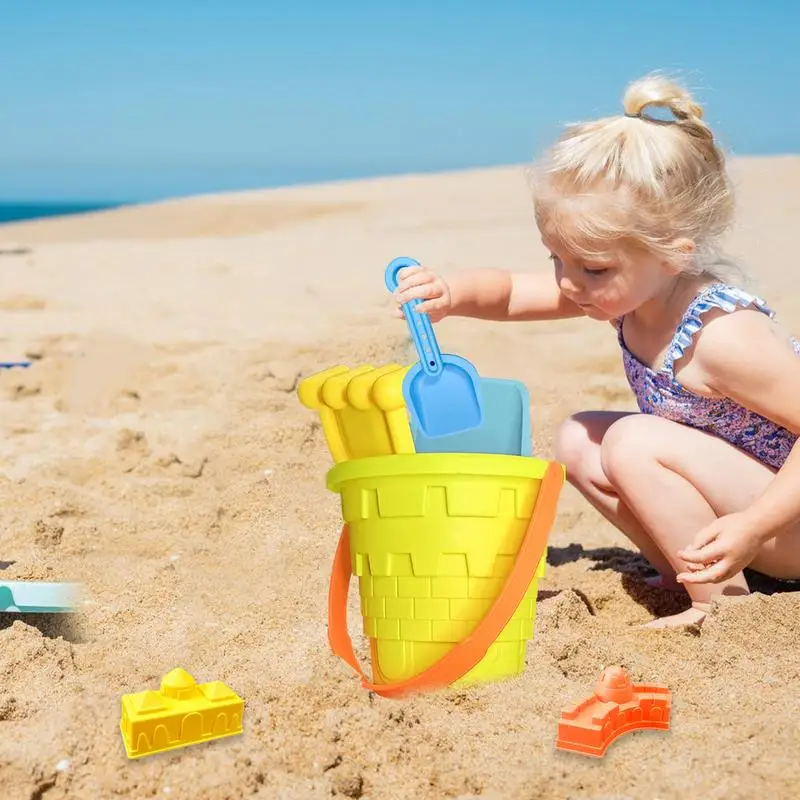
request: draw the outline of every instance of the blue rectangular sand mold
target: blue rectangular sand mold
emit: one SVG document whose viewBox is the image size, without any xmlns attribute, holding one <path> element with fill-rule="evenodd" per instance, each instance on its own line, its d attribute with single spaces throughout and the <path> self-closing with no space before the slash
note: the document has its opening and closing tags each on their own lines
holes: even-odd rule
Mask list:
<svg viewBox="0 0 800 800">
<path fill-rule="evenodd" d="M 528 391 L 524 384 L 512 380 L 480 378 L 484 411 L 482 424 L 471 430 L 436 438 L 429 437 L 412 421 L 412 433 L 416 452 L 421 453 L 445 452 L 484 453 L 524 456 L 532 456 L 530 404 Z"/>
<path fill-rule="evenodd" d="M 408 371 L 403 382 L 403 394 L 413 422 L 429 438 L 446 436 L 478 427 L 483 422 L 483 406 L 479 376 L 473 365 L 462 357 L 441 353 L 428 314 L 413 311 L 421 301 L 415 299 L 402 306 L 420 361 Z M 420 264 L 412 258 L 401 257 L 393 260 L 385 270 L 385 284 L 392 293 L 398 288 L 397 274 L 401 269 Z"/>
<path fill-rule="evenodd" d="M 0 581 L 0 613 L 69 613 L 75 611 L 78 601 L 79 588 L 78 584 L 65 583 L 55 583 L 35 581 L 16 581 L 8 582 Z"/>
</svg>

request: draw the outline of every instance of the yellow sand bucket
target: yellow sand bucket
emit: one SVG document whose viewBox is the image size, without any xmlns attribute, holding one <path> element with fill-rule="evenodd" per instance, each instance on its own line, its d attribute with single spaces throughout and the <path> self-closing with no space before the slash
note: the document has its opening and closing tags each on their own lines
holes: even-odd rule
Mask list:
<svg viewBox="0 0 800 800">
<path fill-rule="evenodd" d="M 496 680 L 520 674 L 524 668 L 526 644 L 533 634 L 538 577 L 543 573 L 547 541 L 566 473 L 560 464 L 539 459 L 490 454 L 428 453 L 365 458 L 337 464 L 327 475 L 327 488 L 340 493 L 345 523 L 334 560 L 329 596 L 329 640 L 332 650 L 361 675 L 364 686 L 385 697 L 398 697 L 411 691 Z M 352 573 L 358 576 L 364 629 L 371 643 L 372 680 L 367 680 L 356 659 L 347 628 L 347 595 Z"/>
</svg>

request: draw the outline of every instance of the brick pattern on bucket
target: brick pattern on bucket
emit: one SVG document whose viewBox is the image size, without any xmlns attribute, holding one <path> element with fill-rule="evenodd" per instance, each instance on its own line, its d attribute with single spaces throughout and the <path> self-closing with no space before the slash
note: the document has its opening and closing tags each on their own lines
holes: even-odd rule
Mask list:
<svg viewBox="0 0 800 800">
<path fill-rule="evenodd" d="M 352 570 L 358 577 L 365 635 L 372 639 L 373 668 L 385 680 L 395 680 L 414 674 L 443 656 L 453 644 L 466 637 L 486 614 L 512 566 L 533 509 L 539 484 L 529 479 L 509 477 L 489 483 L 482 478 L 479 490 L 474 476 L 447 476 L 438 483 L 433 476 L 421 476 L 386 486 L 365 479 L 343 496 L 343 513 L 350 527 Z M 522 602 L 485 657 L 463 680 L 463 684 L 520 673 L 524 668 L 526 643 L 533 636 L 538 579 L 545 571 L 544 555 Z"/>
<path fill-rule="evenodd" d="M 475 578 L 467 579 L 436 577 L 393 578 L 366 574 L 360 578 L 360 591 L 365 635 L 376 638 L 455 642 L 469 634 L 488 611 L 504 582 L 498 578 Z M 537 581 L 533 581 L 524 599 L 499 637 L 497 641 L 511 641 L 530 638 L 533 634 L 537 587 Z M 543 558 L 536 572 L 537 579 L 544 574 L 545 563 Z M 447 590 L 448 585 L 465 588 L 451 594 Z"/>
</svg>

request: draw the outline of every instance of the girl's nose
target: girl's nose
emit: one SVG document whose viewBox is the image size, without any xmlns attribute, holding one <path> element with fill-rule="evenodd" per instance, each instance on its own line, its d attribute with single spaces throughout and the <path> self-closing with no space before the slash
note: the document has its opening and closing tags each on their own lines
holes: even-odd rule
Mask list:
<svg viewBox="0 0 800 800">
<path fill-rule="evenodd" d="M 570 278 L 563 274 L 562 274 L 559 281 L 559 288 L 564 294 L 571 295 L 578 294 L 580 291 L 580 287 Z"/>
</svg>

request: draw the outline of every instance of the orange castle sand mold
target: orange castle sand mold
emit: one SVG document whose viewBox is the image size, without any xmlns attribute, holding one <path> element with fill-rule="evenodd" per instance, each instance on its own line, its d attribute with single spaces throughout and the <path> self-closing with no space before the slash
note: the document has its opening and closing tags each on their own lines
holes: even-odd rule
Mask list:
<svg viewBox="0 0 800 800">
<path fill-rule="evenodd" d="M 670 726 L 671 692 L 667 687 L 651 684 L 633 684 L 626 670 L 621 667 L 608 667 L 600 676 L 593 695 L 563 711 L 559 724 L 556 745 L 558 749 L 573 751 L 592 756 L 602 757 L 611 743 L 623 734 L 636 730 L 649 729 L 668 730 Z"/>
</svg>

